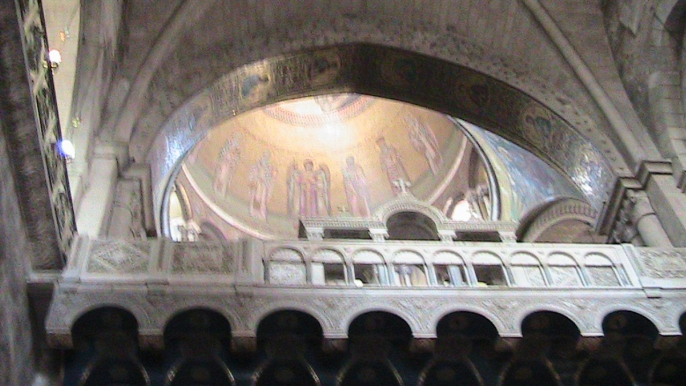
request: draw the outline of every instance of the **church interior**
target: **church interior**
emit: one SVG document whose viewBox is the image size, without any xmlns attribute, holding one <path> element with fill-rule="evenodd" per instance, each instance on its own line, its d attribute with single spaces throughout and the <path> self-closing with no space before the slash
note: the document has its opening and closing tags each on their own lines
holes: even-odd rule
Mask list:
<svg viewBox="0 0 686 386">
<path fill-rule="evenodd" d="M 35 386 L 412 386 L 686 386 L 686 117 L 686 0 L 352 0 L 345 2 L 311 0 L 12 0 L 0 3 L 0 359 L 0 386 Z"/>
</svg>

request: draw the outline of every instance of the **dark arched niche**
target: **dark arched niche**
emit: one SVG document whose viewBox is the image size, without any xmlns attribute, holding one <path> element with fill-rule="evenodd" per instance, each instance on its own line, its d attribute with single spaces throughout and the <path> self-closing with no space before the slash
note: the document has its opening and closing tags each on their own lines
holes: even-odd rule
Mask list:
<svg viewBox="0 0 686 386">
<path fill-rule="evenodd" d="M 448 314 L 442 318 L 437 325 L 437 336 L 439 340 L 455 337 L 477 340 L 485 340 L 491 342 L 495 342 L 499 335 L 497 329 L 489 319 L 476 313 L 465 311 L 459 311 Z"/>
<path fill-rule="evenodd" d="M 439 59 L 408 51 L 372 44 L 349 44 L 297 52 L 267 59 L 240 67 L 222 77 L 175 112 L 157 134 L 147 157 L 152 169 L 155 202 L 159 210 L 168 193 L 168 181 L 173 178 L 184 155 L 214 126 L 243 112 L 285 100 L 315 95 L 340 92 L 351 92 L 403 101 L 462 118 L 511 141 L 538 156 L 564 173 L 578 186 L 595 209 L 601 209 L 616 177 L 601 151 L 557 114 L 527 94 L 503 82 L 472 69 Z"/>
<path fill-rule="evenodd" d="M 387 240 L 429 240 L 436 241 L 440 239 L 438 233 L 436 225 L 432 219 L 420 213 L 407 211 L 396 213 L 390 216 L 386 223 L 389 236 Z"/>
<path fill-rule="evenodd" d="M 79 349 L 96 341 L 101 340 L 119 340 L 119 346 L 131 346 L 131 349 L 136 348 L 138 343 L 138 323 L 134 315 L 129 311 L 119 307 L 101 307 L 87 312 L 80 316 L 73 325 L 71 330 L 75 348 Z"/>
<path fill-rule="evenodd" d="M 605 316 L 602 325 L 603 331 L 606 336 L 611 338 L 616 337 L 643 337 L 653 341 L 657 338 L 659 334 L 658 330 L 650 320 L 644 316 L 632 311 L 615 311 Z"/>
<path fill-rule="evenodd" d="M 371 339 L 375 340 L 378 339 L 392 343 L 402 347 L 407 347 L 412 337 L 412 333 L 411 329 L 405 320 L 398 316 L 387 312 L 377 311 L 372 311 L 357 316 L 351 323 L 348 330 L 348 334 L 351 341 L 357 341 Z"/>
<path fill-rule="evenodd" d="M 224 316 L 217 312 L 212 310 L 200 308 L 183 311 L 174 316 L 165 326 L 164 335 L 165 345 L 169 347 L 174 347 L 184 342 L 203 342 L 206 344 L 216 344 L 228 346 L 229 340 L 231 336 L 231 328 L 230 324 Z"/>
<path fill-rule="evenodd" d="M 293 339 L 316 347 L 320 344 L 323 334 L 322 328 L 318 320 L 305 312 L 292 310 L 281 310 L 270 314 L 260 321 L 257 330 L 258 345 L 262 345 L 266 342 L 274 340 Z"/>
</svg>

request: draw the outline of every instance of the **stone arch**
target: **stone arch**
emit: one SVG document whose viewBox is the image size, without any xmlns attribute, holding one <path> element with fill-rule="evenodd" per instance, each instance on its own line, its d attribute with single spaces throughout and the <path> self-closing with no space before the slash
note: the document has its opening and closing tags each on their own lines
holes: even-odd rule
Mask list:
<svg viewBox="0 0 686 386">
<path fill-rule="evenodd" d="M 565 325 L 565 331 L 572 337 L 574 329 L 578 330 L 580 334 L 588 333 L 585 330 L 586 323 L 576 314 L 556 305 L 546 304 L 539 304 L 534 306 L 524 307 L 516 314 L 515 320 L 519 328 L 519 333 L 523 335 L 524 331 L 523 329 L 525 321 L 532 315 L 537 314 L 541 314 L 551 316 L 557 321 L 564 321 Z"/>
<path fill-rule="evenodd" d="M 274 311 L 261 318 L 256 329 L 256 335 L 259 343 L 276 335 L 293 335 L 301 337 L 315 344 L 320 343 L 323 336 L 323 326 L 317 318 L 306 312 L 289 309 L 281 309 L 283 310 Z"/>
<path fill-rule="evenodd" d="M 106 308 L 119 309 L 133 316 L 136 322 L 137 329 L 148 327 L 151 324 L 147 314 L 142 309 L 135 307 L 130 307 L 125 304 L 120 304 L 112 302 L 107 302 L 105 303 L 96 303 L 88 304 L 84 307 L 75 311 L 75 312 L 67 317 L 65 325 L 69 326 L 69 329 L 72 330 L 74 326 L 78 321 L 80 319 L 91 312 Z"/>
<path fill-rule="evenodd" d="M 421 213 L 412 211 L 399 211 L 388 217 L 386 223 L 389 236 L 388 240 L 440 240 L 437 224 L 433 219 Z"/>
<path fill-rule="evenodd" d="M 603 331 L 606 336 L 610 335 L 633 336 L 643 336 L 650 339 L 654 342 L 659 335 L 659 331 L 655 324 L 648 318 L 640 313 L 623 310 L 619 310 L 608 313 L 604 316 L 602 325 Z"/>
<path fill-rule="evenodd" d="M 615 152 L 604 148 L 612 143 L 606 140 L 602 146 L 596 147 L 574 129 L 570 123 L 534 99 L 499 80 L 454 63 L 412 52 L 370 44 L 350 44 L 293 53 L 289 56 L 268 59 L 242 67 L 223 77 L 212 86 L 199 94 L 174 113 L 157 135 L 147 156 L 152 165 L 156 205 L 163 205 L 167 182 L 184 153 L 206 132 L 213 123 L 266 104 L 297 97 L 327 92 L 338 89 L 404 101 L 465 118 L 514 142 L 542 158 L 576 182 L 594 207 L 600 209 L 615 176 L 610 165 L 603 155 L 603 151 Z M 498 96 L 498 100 L 518 100 L 510 105 L 514 110 L 506 111 L 490 98 L 473 100 L 463 93 L 471 86 L 485 88 L 487 95 Z M 308 70 L 316 60 L 328 62 L 330 73 L 312 75 Z M 251 75 L 267 79 L 260 89 L 244 89 L 242 85 Z M 540 129 L 553 130 L 549 134 L 529 125 L 527 118 L 534 116 L 549 123 Z M 363 76 L 369 83 L 346 84 L 344 79 L 352 78 Z M 290 78 L 306 79 L 295 89 L 289 89 Z M 559 152 L 552 147 L 560 146 L 577 149 L 572 152 Z M 411 73 L 399 71 L 400 62 L 409 64 Z M 589 120 L 575 120 L 574 124 L 582 125 Z M 179 144 L 174 148 L 167 148 L 167 143 Z M 417 87 L 424 88 L 423 93 L 416 93 Z M 450 90 L 439 90 L 446 85 L 450 85 Z M 304 74 L 294 74 L 299 68 Z M 570 153 L 584 156 L 575 158 Z M 206 108 L 213 102 L 213 108 Z M 468 80 L 473 83 L 461 84 Z"/>
<path fill-rule="evenodd" d="M 435 326 L 438 339 L 449 336 L 462 336 L 473 339 L 484 339 L 494 343 L 498 339 L 499 333 L 494 323 L 488 318 L 479 313 L 468 311 L 454 311 L 442 315 Z"/>
<path fill-rule="evenodd" d="M 81 339 L 88 340 L 92 339 L 94 335 L 102 334 L 104 330 L 122 331 L 137 343 L 138 335 L 139 323 L 134 314 L 127 309 L 117 305 L 98 305 L 82 312 L 76 317 L 71 325 L 70 330 L 75 343 Z"/>
<path fill-rule="evenodd" d="M 542 335 L 553 339 L 564 338 L 571 339 L 576 343 L 581 336 L 579 328 L 577 324 L 566 316 L 556 312 L 546 311 L 535 311 L 524 318 L 521 325 L 522 336 L 525 337 L 532 335 Z"/>
<path fill-rule="evenodd" d="M 313 318 L 321 328 L 323 336 L 325 336 L 331 332 L 332 323 L 329 320 L 327 315 L 320 313 L 322 309 L 317 309 L 308 305 L 286 302 L 282 302 L 282 303 L 265 308 L 251 315 L 250 321 L 247 326 L 256 337 L 260 323 L 270 316 L 283 312 L 293 312 Z"/>
<path fill-rule="evenodd" d="M 595 234 L 595 225 L 599 213 L 588 204 L 575 199 L 562 199 L 547 203 L 533 209 L 525 217 L 517 231 L 518 239 L 527 242 L 569 242 L 592 243 L 603 243 L 605 238 Z"/>
<path fill-rule="evenodd" d="M 203 333 L 214 335 L 218 339 L 227 343 L 231 336 L 232 327 L 230 322 L 223 313 L 206 307 L 193 307 L 177 311 L 166 320 L 162 331 L 165 342 L 170 342 L 179 338 L 180 335 Z"/>
<path fill-rule="evenodd" d="M 639 306 L 628 304 L 614 304 L 606 307 L 599 308 L 596 314 L 594 312 L 593 328 L 599 332 L 604 332 L 604 324 L 607 317 L 612 314 L 618 312 L 626 312 L 637 315 L 641 318 L 646 319 L 656 330 L 659 334 L 663 331 L 663 327 L 659 320 L 655 316 L 655 315 L 648 310 Z M 665 329 L 666 333 L 671 331 Z"/>
<path fill-rule="evenodd" d="M 352 318 L 348 325 L 347 331 L 349 339 L 360 338 L 373 335 L 387 340 L 400 345 L 408 344 L 413 335 L 413 331 L 409 323 L 395 312 L 372 310 L 365 310 L 364 312 L 358 313 Z"/>
<path fill-rule="evenodd" d="M 453 304 L 442 308 L 431 318 L 430 325 L 437 333 L 438 329 L 438 325 L 443 320 L 450 315 L 461 313 L 471 315 L 475 315 L 478 319 L 482 318 L 494 327 L 497 335 L 504 335 L 510 333 L 502 320 L 498 318 L 498 316 L 492 313 L 486 308 L 483 309 L 471 306 L 465 306 L 455 307 Z"/>
</svg>

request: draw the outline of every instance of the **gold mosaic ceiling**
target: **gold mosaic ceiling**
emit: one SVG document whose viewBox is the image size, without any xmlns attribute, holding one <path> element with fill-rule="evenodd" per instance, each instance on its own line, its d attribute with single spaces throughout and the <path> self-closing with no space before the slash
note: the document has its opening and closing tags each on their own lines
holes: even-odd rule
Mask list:
<svg viewBox="0 0 686 386">
<path fill-rule="evenodd" d="M 262 237 L 291 236 L 297 232 L 298 217 L 369 217 L 379 206 L 407 190 L 421 199 L 435 204 L 459 173 L 458 169 L 466 144 L 466 139 L 451 120 L 443 114 L 403 103 L 354 94 L 334 94 L 284 102 L 240 115 L 217 126 L 190 151 L 182 169 L 189 187 L 224 221 L 246 233 Z"/>
</svg>

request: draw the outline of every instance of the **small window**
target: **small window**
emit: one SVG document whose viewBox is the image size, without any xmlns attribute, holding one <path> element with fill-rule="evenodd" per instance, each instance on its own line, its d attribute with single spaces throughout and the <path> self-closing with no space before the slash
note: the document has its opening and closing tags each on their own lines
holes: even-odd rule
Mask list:
<svg viewBox="0 0 686 386">
<path fill-rule="evenodd" d="M 356 253 L 353 257 L 353 264 L 355 285 L 360 286 L 371 286 L 388 285 L 388 276 L 385 263 L 381 255 L 377 252 L 370 250 L 364 250 Z"/>
<path fill-rule="evenodd" d="M 473 265 L 476 278 L 479 286 L 507 286 L 508 284 L 502 261 L 494 254 L 481 252 L 483 253 L 478 253 L 473 256 Z"/>
<path fill-rule="evenodd" d="M 325 249 L 316 252 L 312 257 L 312 262 L 311 266 L 312 270 L 312 283 L 316 285 L 347 285 L 347 280 L 346 267 L 343 260 L 343 257 L 340 253 L 333 250 Z"/>
<path fill-rule="evenodd" d="M 415 264 L 402 264 L 398 265 L 394 265 L 394 269 L 397 283 L 402 286 L 424 286 L 428 285 L 426 272 L 423 265 Z"/>
<path fill-rule="evenodd" d="M 355 276 L 355 283 L 357 286 L 376 285 L 383 285 L 387 284 L 387 280 L 386 269 L 385 265 L 379 264 L 354 264 Z"/>
<path fill-rule="evenodd" d="M 479 286 L 506 286 L 508 285 L 503 267 L 500 265 L 474 265 L 474 269 L 477 280 Z"/>
<path fill-rule="evenodd" d="M 312 280 L 313 284 L 340 285 L 347 285 L 346 276 L 346 272 L 345 265 L 341 263 L 330 263 L 312 262 Z"/>
<path fill-rule="evenodd" d="M 468 282 L 467 283 L 466 273 L 463 265 L 445 265 L 442 264 L 438 265 L 434 265 L 434 271 L 435 269 L 437 283 L 439 286 L 450 287 L 455 287 L 466 286 Z"/>
</svg>

